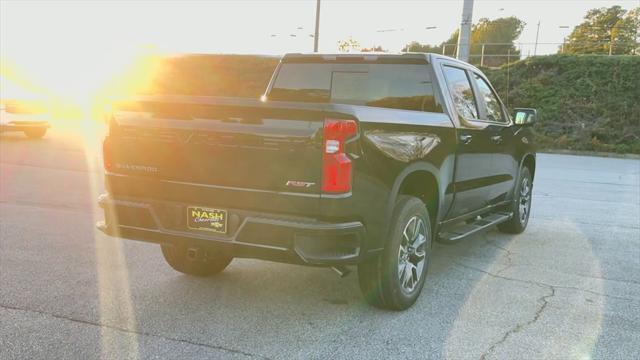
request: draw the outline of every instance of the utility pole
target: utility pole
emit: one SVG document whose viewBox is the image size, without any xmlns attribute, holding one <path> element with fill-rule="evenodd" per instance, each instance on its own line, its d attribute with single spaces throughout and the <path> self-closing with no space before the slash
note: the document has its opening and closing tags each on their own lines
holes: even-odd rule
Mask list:
<svg viewBox="0 0 640 360">
<path fill-rule="evenodd" d="M 320 11 L 320 0 L 317 0 L 316 9 L 315 31 L 314 38 L 314 52 L 318 52 L 319 35 L 319 31 Z"/>
<path fill-rule="evenodd" d="M 540 22 L 539 20 L 537 24 L 537 29 L 535 41 L 533 56 L 536 56 L 537 50 L 538 40 L 539 38 Z"/>
<path fill-rule="evenodd" d="M 469 61 L 470 45 L 470 37 L 472 21 L 473 5 L 473 0 L 464 0 L 463 7 L 462 17 L 461 22 L 459 33 L 457 51 L 456 58 L 463 61 Z"/>
</svg>

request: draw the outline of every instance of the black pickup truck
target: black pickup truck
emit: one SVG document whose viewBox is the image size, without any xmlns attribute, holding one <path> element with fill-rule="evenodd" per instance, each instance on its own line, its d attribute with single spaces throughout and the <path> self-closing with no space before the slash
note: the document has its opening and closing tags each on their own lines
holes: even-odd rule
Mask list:
<svg viewBox="0 0 640 360">
<path fill-rule="evenodd" d="M 237 256 L 298 264 L 331 267 L 344 276 L 351 265 L 357 266 L 360 287 L 368 303 L 390 309 L 406 309 L 416 301 L 424 284 L 433 240 L 451 243 L 495 225 L 503 232 L 520 233 L 527 227 L 536 159 L 529 126 L 537 117 L 534 109 L 516 109 L 513 119 L 482 72 L 467 63 L 434 54 L 411 53 L 394 55 L 342 54 L 287 54 L 282 58 L 262 99 L 185 96 L 144 96 L 117 103 L 109 121 L 109 131 L 103 145 L 107 193 L 99 198 L 106 220 L 96 225 L 108 235 L 160 244 L 165 260 L 177 271 L 202 277 L 220 272 Z"/>
</svg>

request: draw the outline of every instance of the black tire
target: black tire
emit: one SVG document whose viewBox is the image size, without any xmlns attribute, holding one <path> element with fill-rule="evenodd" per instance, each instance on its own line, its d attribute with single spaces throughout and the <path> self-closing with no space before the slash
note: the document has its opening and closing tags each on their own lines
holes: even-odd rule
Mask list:
<svg viewBox="0 0 640 360">
<path fill-rule="evenodd" d="M 204 277 L 213 275 L 222 272 L 230 263 L 234 258 L 222 253 L 212 251 L 211 249 L 201 248 L 197 248 L 197 255 L 196 259 L 192 259 L 188 254 L 190 248 L 182 244 L 178 245 L 162 244 L 161 247 L 163 255 L 167 263 L 174 269 L 179 272 L 189 275 Z M 191 250 L 196 249 L 191 247 Z"/>
<path fill-rule="evenodd" d="M 512 218 L 508 221 L 498 225 L 498 229 L 503 233 L 516 234 L 522 233 L 526 229 L 529 219 L 532 197 L 532 189 L 533 185 L 530 171 L 527 167 L 523 167 L 515 190 L 513 202 L 509 209 L 513 214 Z"/>
<path fill-rule="evenodd" d="M 24 130 L 25 135 L 30 138 L 33 139 L 39 139 L 43 137 L 46 134 L 47 130 L 46 128 L 32 128 L 34 129 L 30 129 Z"/>
<path fill-rule="evenodd" d="M 358 272 L 360 288 L 367 302 L 377 307 L 395 310 L 404 310 L 413 305 L 419 296 L 425 281 L 431 250 L 432 237 L 429 213 L 424 203 L 416 197 L 401 195 L 398 199 L 395 206 L 388 240 L 382 253 L 358 266 Z M 403 234 L 405 230 L 411 230 L 413 220 L 417 230 L 407 236 Z M 401 281 L 401 275 L 407 281 L 410 271 L 413 282 Z M 400 245 L 411 245 L 420 242 L 418 246 L 404 246 L 404 254 Z M 415 236 L 418 231 L 424 239 Z M 419 259 L 423 259 L 421 269 Z M 414 262 L 418 262 L 417 266 Z"/>
</svg>

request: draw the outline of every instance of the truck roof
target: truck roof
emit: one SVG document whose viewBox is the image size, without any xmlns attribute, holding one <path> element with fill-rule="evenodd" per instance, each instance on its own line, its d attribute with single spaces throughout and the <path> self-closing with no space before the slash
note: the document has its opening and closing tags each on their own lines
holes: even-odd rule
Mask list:
<svg viewBox="0 0 640 360">
<path fill-rule="evenodd" d="M 282 58 L 282 62 L 325 62 L 338 61 L 342 59 L 349 61 L 356 61 L 359 59 L 368 62 L 383 62 L 392 63 L 397 61 L 402 63 L 409 62 L 423 61 L 430 62 L 431 59 L 436 58 L 445 59 L 449 61 L 457 62 L 469 66 L 473 66 L 467 63 L 451 57 L 434 53 L 407 52 L 401 53 L 366 52 L 358 52 L 356 53 L 287 53 Z"/>
<path fill-rule="evenodd" d="M 392 62 L 396 61 L 400 62 L 411 61 L 419 61 L 423 62 L 428 61 L 428 54 L 424 53 L 399 53 L 395 54 L 375 52 L 360 52 L 358 53 L 288 53 L 283 56 L 282 61 L 286 62 L 290 61 L 295 62 L 313 62 L 336 61 L 343 60 L 351 62 L 360 60 L 370 62 Z"/>
</svg>

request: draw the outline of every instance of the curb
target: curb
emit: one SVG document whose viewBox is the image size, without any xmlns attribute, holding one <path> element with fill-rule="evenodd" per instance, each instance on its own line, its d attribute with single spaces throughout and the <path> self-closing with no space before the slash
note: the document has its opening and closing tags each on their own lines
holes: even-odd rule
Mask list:
<svg viewBox="0 0 640 360">
<path fill-rule="evenodd" d="M 537 153 L 556 154 L 570 155 L 583 156 L 594 156 L 612 158 L 631 159 L 635 159 L 640 160 L 640 154 L 633 154 L 629 153 L 625 154 L 604 152 L 590 151 L 565 150 L 555 149 L 545 149 L 543 150 L 538 150 Z"/>
</svg>

